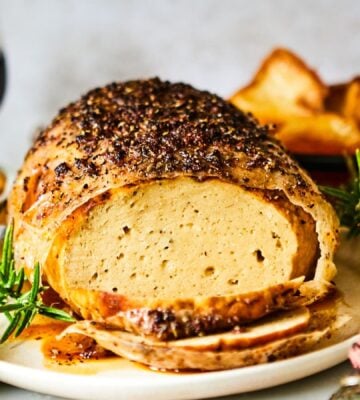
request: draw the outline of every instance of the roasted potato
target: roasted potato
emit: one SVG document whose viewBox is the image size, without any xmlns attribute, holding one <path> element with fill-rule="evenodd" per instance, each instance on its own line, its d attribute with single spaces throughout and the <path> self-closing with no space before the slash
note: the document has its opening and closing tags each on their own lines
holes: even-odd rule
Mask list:
<svg viewBox="0 0 360 400">
<path fill-rule="evenodd" d="M 289 150 L 295 153 L 314 154 L 336 154 L 353 153 L 356 148 L 360 146 L 360 77 L 346 84 L 327 86 L 321 81 L 320 77 L 301 60 L 297 55 L 286 49 L 275 49 L 265 60 L 251 83 L 234 94 L 230 100 L 237 108 L 253 113 L 262 123 L 272 123 L 276 124 L 275 134 Z"/>
<path fill-rule="evenodd" d="M 289 118 L 296 116 L 306 116 L 323 111 L 323 101 L 327 93 L 327 89 L 315 72 L 311 70 L 305 65 L 303 61 L 290 51 L 283 49 L 275 49 L 263 63 L 250 84 L 233 95 L 230 100 L 233 104 L 239 108 L 253 113 L 263 122 L 272 122 L 283 123 Z"/>
<path fill-rule="evenodd" d="M 357 126 L 353 120 L 344 118 L 334 113 L 327 112 L 309 117 L 297 117 L 291 118 L 276 131 L 275 135 L 285 146 L 293 152 L 299 154 L 311 154 L 336 155 L 346 153 L 352 154 L 360 144 L 360 132 Z"/>
</svg>

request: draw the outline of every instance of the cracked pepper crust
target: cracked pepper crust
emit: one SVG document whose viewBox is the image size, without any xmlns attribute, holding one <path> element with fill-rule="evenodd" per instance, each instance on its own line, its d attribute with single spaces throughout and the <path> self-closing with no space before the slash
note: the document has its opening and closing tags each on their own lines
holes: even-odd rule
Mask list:
<svg viewBox="0 0 360 400">
<path fill-rule="evenodd" d="M 281 191 L 289 201 L 311 215 L 316 223 L 320 254 L 316 267 L 314 279 L 319 283 L 327 283 L 334 277 L 336 270 L 332 260 L 337 241 L 338 221 L 332 208 L 324 199 L 316 186 L 303 170 L 290 158 L 279 143 L 270 135 L 267 127 L 259 125 L 253 117 L 238 110 L 229 103 L 217 96 L 181 83 L 174 84 L 154 79 L 115 83 L 91 91 L 76 102 L 63 109 L 48 128 L 41 132 L 27 156 L 13 188 L 9 201 L 9 213 L 15 224 L 15 256 L 17 261 L 26 267 L 29 275 L 35 262 L 39 260 L 49 281 L 57 279 L 49 257 L 56 236 L 64 222 L 71 225 L 74 212 L 83 206 L 105 202 L 117 188 L 158 179 L 170 179 L 183 176 L 189 176 L 200 181 L 210 178 L 214 178 L 240 185 L 250 190 L 254 189 L 266 192 L 273 190 Z"/>
</svg>

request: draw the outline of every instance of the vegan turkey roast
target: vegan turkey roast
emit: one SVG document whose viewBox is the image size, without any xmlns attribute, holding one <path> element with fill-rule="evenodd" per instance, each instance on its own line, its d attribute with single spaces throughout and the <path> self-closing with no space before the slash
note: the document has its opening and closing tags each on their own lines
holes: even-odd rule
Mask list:
<svg viewBox="0 0 360 400">
<path fill-rule="evenodd" d="M 229 331 L 283 310 L 307 306 L 328 293 L 336 270 L 333 261 L 338 223 L 334 211 L 305 172 L 292 160 L 264 126 L 260 126 L 255 119 L 217 96 L 181 83 L 174 84 L 155 79 L 115 83 L 92 91 L 62 110 L 47 129 L 40 134 L 26 157 L 9 200 L 9 213 L 15 224 L 15 255 L 18 265 L 25 265 L 29 276 L 36 260 L 41 263 L 44 279 L 82 318 L 92 321 L 149 343 L 190 338 Z"/>
</svg>

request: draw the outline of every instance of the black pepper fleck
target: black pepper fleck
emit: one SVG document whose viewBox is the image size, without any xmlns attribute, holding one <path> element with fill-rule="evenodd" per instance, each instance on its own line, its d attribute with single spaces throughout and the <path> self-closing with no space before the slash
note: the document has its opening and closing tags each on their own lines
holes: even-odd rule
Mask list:
<svg viewBox="0 0 360 400">
<path fill-rule="evenodd" d="M 70 169 L 66 162 L 61 162 L 54 170 L 54 171 L 57 177 L 60 177 L 64 175 L 68 172 L 70 171 Z"/>
</svg>

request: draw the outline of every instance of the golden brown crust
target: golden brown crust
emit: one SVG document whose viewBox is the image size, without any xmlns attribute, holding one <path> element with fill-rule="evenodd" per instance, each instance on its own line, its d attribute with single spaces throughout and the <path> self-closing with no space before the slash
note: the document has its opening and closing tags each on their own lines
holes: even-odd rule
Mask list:
<svg viewBox="0 0 360 400">
<path fill-rule="evenodd" d="M 302 278 L 294 280 L 265 289 L 235 296 L 199 297 L 188 299 L 134 299 L 118 294 L 80 289 L 67 290 L 68 300 L 72 306 L 83 318 L 104 322 L 110 327 L 124 330 L 159 340 L 169 340 L 214 333 L 228 330 L 235 326 L 240 326 L 280 310 L 284 310 L 311 304 L 319 300 L 334 290 L 332 285 L 324 286 L 310 282 L 302 285 Z"/>
<path fill-rule="evenodd" d="M 296 164 L 284 155 L 283 150 L 276 140 L 268 134 L 266 127 L 258 125 L 255 120 L 213 94 L 196 90 L 186 84 L 172 84 L 153 79 L 146 81 L 134 81 L 109 85 L 104 88 L 93 90 L 76 102 L 64 109 L 48 128 L 41 133 L 27 156 L 24 167 L 17 181 L 20 212 L 28 211 L 34 203 L 38 204 L 37 211 L 30 215 L 38 226 L 46 224 L 49 218 L 71 208 L 73 204 L 106 189 L 110 186 L 120 186 L 138 181 L 182 175 L 190 175 L 201 179 L 211 176 L 231 181 L 239 179 L 233 174 L 233 168 L 240 166 L 248 171 L 264 169 L 269 173 L 278 173 L 292 176 L 292 190 L 313 190 Z M 239 183 L 247 184 L 246 178 Z"/>
</svg>

